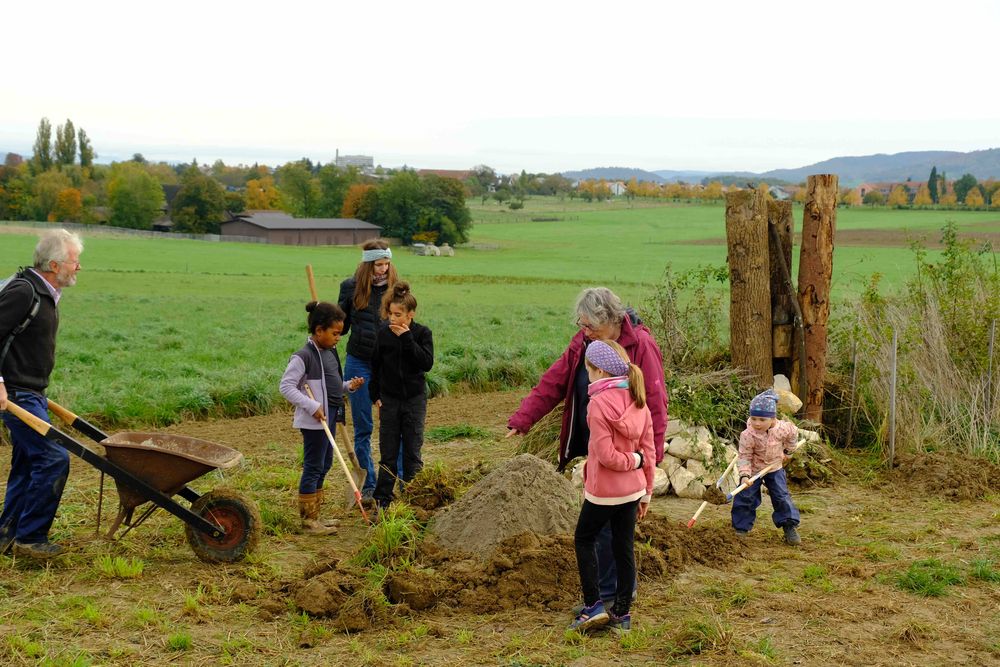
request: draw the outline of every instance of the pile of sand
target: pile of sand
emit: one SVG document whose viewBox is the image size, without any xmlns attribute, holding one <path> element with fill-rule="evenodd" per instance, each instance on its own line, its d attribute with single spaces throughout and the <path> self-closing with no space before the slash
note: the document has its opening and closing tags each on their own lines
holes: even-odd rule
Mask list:
<svg viewBox="0 0 1000 667">
<path fill-rule="evenodd" d="M 580 494 L 567 479 L 556 472 L 552 465 L 531 454 L 522 454 L 496 469 L 473 486 L 462 498 L 436 517 L 430 528 L 431 536 L 445 549 L 475 553 L 484 556 L 489 555 L 498 544 L 508 538 L 527 532 L 543 535 L 572 534 L 575 528 L 581 502 Z"/>
</svg>

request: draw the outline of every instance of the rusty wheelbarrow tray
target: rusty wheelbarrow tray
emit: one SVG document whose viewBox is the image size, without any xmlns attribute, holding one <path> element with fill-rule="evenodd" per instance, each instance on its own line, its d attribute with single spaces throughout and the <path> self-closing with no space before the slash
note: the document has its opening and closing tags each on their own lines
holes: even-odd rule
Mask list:
<svg viewBox="0 0 1000 667">
<path fill-rule="evenodd" d="M 242 460 L 242 453 L 222 445 L 185 436 L 138 432 L 124 432 L 110 436 L 50 399 L 49 408 L 65 422 L 105 447 L 106 455 L 102 456 L 55 427 L 11 403 L 7 408 L 37 432 L 57 443 L 101 472 L 103 497 L 103 475 L 107 474 L 115 480 L 120 502 L 119 512 L 107 535 L 111 539 L 122 524 L 127 527 L 122 535 L 144 522 L 158 506 L 184 521 L 187 540 L 198 558 L 210 562 L 230 562 L 241 560 L 255 546 L 260 534 L 261 520 L 255 503 L 239 493 L 221 488 L 201 495 L 186 485 L 211 470 L 232 468 Z M 133 510 L 147 502 L 153 503 L 136 521 L 132 520 Z M 191 503 L 190 509 L 172 499 L 175 494 Z M 98 505 L 98 530 L 101 509 Z"/>
</svg>

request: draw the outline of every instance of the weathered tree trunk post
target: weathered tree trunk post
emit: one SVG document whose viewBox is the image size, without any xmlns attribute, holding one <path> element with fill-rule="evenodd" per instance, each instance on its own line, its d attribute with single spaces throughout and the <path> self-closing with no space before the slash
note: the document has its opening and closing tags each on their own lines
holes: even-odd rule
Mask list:
<svg viewBox="0 0 1000 667">
<path fill-rule="evenodd" d="M 769 244 L 770 287 L 773 357 L 773 372 L 783 374 L 791 378 L 791 370 L 793 339 L 793 323 L 794 311 L 792 303 L 795 296 L 790 289 L 781 264 L 783 258 L 785 267 L 791 270 L 793 236 L 792 231 L 793 225 L 792 202 L 768 200 L 768 223 L 778 234 L 768 234 Z"/>
<path fill-rule="evenodd" d="M 805 365 L 808 383 L 807 396 L 803 397 L 805 418 L 821 423 L 827 351 L 827 327 L 830 309 L 830 293 L 833 265 L 833 255 L 838 189 L 838 176 L 830 174 L 808 176 L 803 219 L 802 238 L 798 279 L 798 295 L 805 331 Z"/>
<path fill-rule="evenodd" d="M 767 207 L 763 195 L 756 191 L 740 191 L 726 193 L 726 224 L 731 293 L 730 312 L 730 341 L 733 366 L 749 370 L 761 388 L 773 385 L 770 285 L 768 246 Z"/>
</svg>

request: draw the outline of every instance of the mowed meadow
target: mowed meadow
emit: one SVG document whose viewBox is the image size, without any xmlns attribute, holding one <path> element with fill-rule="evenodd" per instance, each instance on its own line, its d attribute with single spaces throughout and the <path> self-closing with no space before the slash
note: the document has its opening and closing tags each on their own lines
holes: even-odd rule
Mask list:
<svg viewBox="0 0 1000 667">
<path fill-rule="evenodd" d="M 63 302 L 57 366 L 50 388 L 51 397 L 75 411 L 110 426 L 165 425 L 186 417 L 242 416 L 268 412 L 282 403 L 276 385 L 288 357 L 306 337 L 304 304 L 309 298 L 304 266 L 313 265 L 321 298 L 336 301 L 340 281 L 353 273 L 361 253 L 354 247 L 300 247 L 131 237 L 86 231 L 79 284 L 67 291 Z M 434 394 L 528 386 L 561 351 L 574 331 L 572 307 L 576 294 L 586 286 L 608 285 L 641 312 L 668 264 L 675 273 L 726 262 L 725 213 L 723 205 L 562 202 L 553 198 L 534 198 L 517 212 L 471 201 L 475 221 L 470 246 L 457 249 L 455 257 L 422 257 L 396 247 L 394 261 L 401 276 L 411 282 L 419 304 L 417 319 L 434 330 L 436 362 L 428 381 Z M 857 297 L 873 272 L 881 274 L 883 288 L 901 284 L 913 271 L 912 239 L 936 240 L 945 221 L 955 221 L 961 233 L 994 234 L 1000 231 L 1000 212 L 913 211 L 857 208 L 839 210 L 834 282 L 835 309 Z M 7 275 L 30 261 L 38 230 L 0 223 L 0 274 Z M 801 226 L 801 207 L 795 208 L 796 226 Z"/>
</svg>

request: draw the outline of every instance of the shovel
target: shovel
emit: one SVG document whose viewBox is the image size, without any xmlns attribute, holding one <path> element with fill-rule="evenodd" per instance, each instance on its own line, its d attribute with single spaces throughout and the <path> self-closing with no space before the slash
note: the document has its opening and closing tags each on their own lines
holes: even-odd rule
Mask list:
<svg viewBox="0 0 1000 667">
<path fill-rule="evenodd" d="M 723 481 L 729 474 L 735 465 L 739 457 L 738 453 L 733 459 L 719 478 L 715 484 L 715 488 L 720 488 Z M 700 515 L 709 503 L 707 500 L 702 502 L 702 503 L 692 518 L 688 521 L 687 526 L 688 528 L 692 528 Z"/>
<path fill-rule="evenodd" d="M 758 480 L 765 475 L 778 470 L 782 467 L 782 461 L 778 460 L 770 464 L 751 477 L 745 482 L 734 488 L 730 493 L 726 494 L 726 503 L 730 502 L 734 496 L 738 494 L 742 491 L 751 486 Z"/>
<path fill-rule="evenodd" d="M 370 522 L 364 507 L 360 491 L 357 486 L 353 477 L 337 445 L 333 435 L 325 419 L 322 422 L 323 428 L 346 477 L 347 477 L 354 495 L 355 500 L 360 510 L 365 521 Z M 304 385 L 305 391 L 311 399 L 316 400 L 310 388 L 307 384 Z"/>
</svg>

